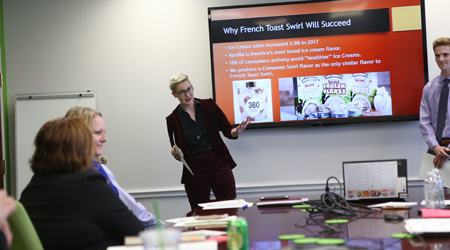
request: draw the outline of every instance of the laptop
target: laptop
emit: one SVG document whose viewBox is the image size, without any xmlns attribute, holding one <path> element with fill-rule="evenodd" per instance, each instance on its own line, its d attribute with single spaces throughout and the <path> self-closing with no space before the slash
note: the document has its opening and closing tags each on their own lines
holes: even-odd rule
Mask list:
<svg viewBox="0 0 450 250">
<path fill-rule="evenodd" d="M 351 161 L 343 162 L 343 173 L 345 200 L 350 201 L 361 201 L 365 200 L 370 201 L 384 201 L 403 200 L 408 197 L 407 176 L 407 159 L 397 159 L 395 160 L 384 160 L 362 161 Z"/>
</svg>

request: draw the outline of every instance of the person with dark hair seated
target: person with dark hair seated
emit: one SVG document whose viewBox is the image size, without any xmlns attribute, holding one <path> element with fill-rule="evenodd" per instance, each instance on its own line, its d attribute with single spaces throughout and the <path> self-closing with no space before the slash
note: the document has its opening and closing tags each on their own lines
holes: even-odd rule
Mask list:
<svg viewBox="0 0 450 250">
<path fill-rule="evenodd" d="M 81 118 L 60 118 L 48 122 L 42 126 L 35 139 L 35 151 L 30 161 L 32 170 L 34 174 L 30 182 L 23 191 L 20 199 L 31 219 L 43 245 L 45 250 L 78 249 L 105 249 L 109 246 L 124 244 L 124 236 L 136 235 L 144 229 L 141 223 L 128 209 L 108 185 L 104 177 L 100 174 L 92 171 L 95 152 L 95 144 L 90 128 Z"/>
</svg>

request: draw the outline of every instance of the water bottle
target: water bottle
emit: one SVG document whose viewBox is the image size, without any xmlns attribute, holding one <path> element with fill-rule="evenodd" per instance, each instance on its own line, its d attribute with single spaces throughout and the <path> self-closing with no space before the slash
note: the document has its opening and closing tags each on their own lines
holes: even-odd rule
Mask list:
<svg viewBox="0 0 450 250">
<path fill-rule="evenodd" d="M 437 198 L 437 202 L 436 207 L 439 208 L 445 208 L 445 195 L 443 178 L 439 173 L 439 169 L 435 168 L 433 170 L 434 176 L 436 183 L 438 193 Z"/>
<path fill-rule="evenodd" d="M 435 175 L 434 172 L 430 171 L 431 172 L 427 172 L 427 176 L 425 180 L 424 181 L 424 186 L 425 204 L 426 208 L 434 209 L 438 207 L 436 206 L 438 191 L 435 179 Z"/>
</svg>

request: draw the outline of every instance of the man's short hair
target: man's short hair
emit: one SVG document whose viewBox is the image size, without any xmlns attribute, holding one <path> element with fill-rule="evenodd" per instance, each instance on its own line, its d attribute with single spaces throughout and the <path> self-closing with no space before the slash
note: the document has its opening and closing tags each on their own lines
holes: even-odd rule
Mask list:
<svg viewBox="0 0 450 250">
<path fill-rule="evenodd" d="M 450 38 L 446 37 L 442 37 L 437 39 L 433 42 L 433 51 L 436 47 L 441 46 L 450 46 Z"/>
</svg>

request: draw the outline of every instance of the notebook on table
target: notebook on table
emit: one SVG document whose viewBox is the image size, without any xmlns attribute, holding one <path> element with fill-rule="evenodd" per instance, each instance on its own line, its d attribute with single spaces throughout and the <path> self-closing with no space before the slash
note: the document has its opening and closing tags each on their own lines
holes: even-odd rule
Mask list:
<svg viewBox="0 0 450 250">
<path fill-rule="evenodd" d="M 408 197 L 407 176 L 407 163 L 406 159 L 396 159 L 394 160 L 353 161 L 349 161 L 343 162 L 343 173 L 345 200 L 350 201 L 363 201 L 361 200 L 374 201 L 404 200 Z"/>
</svg>

